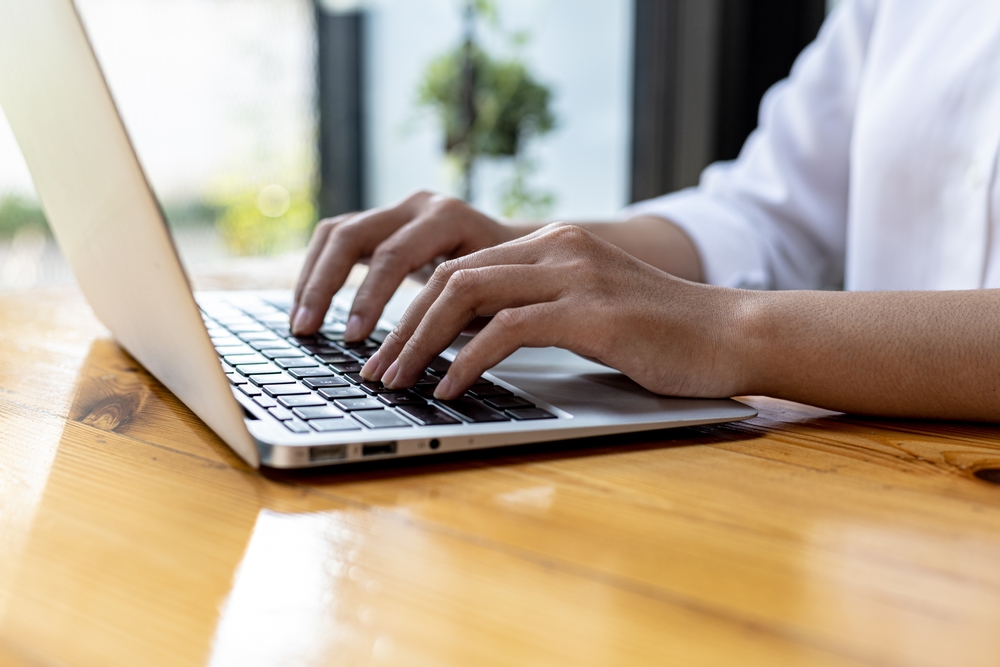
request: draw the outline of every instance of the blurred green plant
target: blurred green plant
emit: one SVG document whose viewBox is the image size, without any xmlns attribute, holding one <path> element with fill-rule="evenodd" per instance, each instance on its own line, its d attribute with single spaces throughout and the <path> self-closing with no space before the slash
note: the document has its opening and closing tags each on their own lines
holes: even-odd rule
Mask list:
<svg viewBox="0 0 1000 667">
<path fill-rule="evenodd" d="M 289 193 L 283 186 L 271 184 L 259 190 L 248 190 L 231 194 L 211 203 L 220 212 L 216 220 L 216 224 L 228 248 L 236 255 L 255 255 L 279 253 L 300 247 L 308 240 L 308 236 L 317 218 L 311 195 L 307 192 Z"/>
<path fill-rule="evenodd" d="M 539 220 L 549 216 L 555 204 L 555 196 L 549 192 L 537 191 L 530 188 L 527 183 L 528 178 L 534 174 L 536 169 L 534 162 L 526 159 L 522 159 L 515 162 L 512 176 L 503 187 L 500 198 L 501 210 L 501 215 L 509 219 Z"/>
<path fill-rule="evenodd" d="M 194 227 L 214 225 L 217 219 L 223 211 L 218 207 L 207 201 L 201 200 L 180 200 L 162 202 L 164 213 L 169 225 L 173 228 Z"/>
<path fill-rule="evenodd" d="M 49 235 L 49 228 L 46 217 L 40 205 L 34 201 L 18 195 L 8 195 L 0 198 L 0 238 L 11 238 L 20 230 L 29 227 L 35 227 Z"/>
<path fill-rule="evenodd" d="M 534 171 L 534 165 L 524 161 L 525 146 L 531 139 L 549 133 L 556 125 L 556 119 L 551 109 L 552 93 L 549 88 L 537 81 L 518 56 L 504 60 L 490 55 L 475 40 L 475 26 L 480 19 L 499 32 L 499 19 L 493 0 L 465 0 L 465 36 L 462 44 L 432 61 L 427 67 L 417 93 L 417 105 L 435 111 L 444 131 L 446 155 L 457 163 L 462 177 L 461 191 L 464 199 L 471 202 L 473 198 L 473 178 L 476 162 L 483 157 L 514 158 L 515 175 L 501 194 L 505 215 L 524 215 L 526 207 L 544 215 L 553 205 L 555 198 L 551 193 L 535 193 L 528 188 L 527 179 Z M 508 34 L 509 42 L 518 50 L 530 40 L 526 31 Z"/>
</svg>

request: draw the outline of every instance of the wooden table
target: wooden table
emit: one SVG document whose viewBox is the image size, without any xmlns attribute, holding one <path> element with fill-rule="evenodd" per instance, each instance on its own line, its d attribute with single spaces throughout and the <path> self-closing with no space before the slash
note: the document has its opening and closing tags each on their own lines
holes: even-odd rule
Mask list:
<svg viewBox="0 0 1000 667">
<path fill-rule="evenodd" d="M 762 414 L 747 423 L 470 455 L 364 471 L 266 475 L 245 466 L 181 404 L 114 344 L 75 291 L 65 290 L 0 296 L 0 665 L 461 665 L 907 665 L 1000 665 L 1000 490 L 983 470 L 1000 466 L 1000 428 L 982 425 L 897 422 L 847 417 L 767 399 L 748 399 Z"/>
</svg>

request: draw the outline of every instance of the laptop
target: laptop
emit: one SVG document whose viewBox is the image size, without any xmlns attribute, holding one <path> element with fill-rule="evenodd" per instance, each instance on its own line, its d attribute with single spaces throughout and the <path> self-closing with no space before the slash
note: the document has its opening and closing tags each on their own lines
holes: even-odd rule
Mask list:
<svg viewBox="0 0 1000 667">
<path fill-rule="evenodd" d="M 724 422 L 754 417 L 755 410 L 736 401 L 668 398 L 652 394 L 616 371 L 558 349 L 523 349 L 489 372 L 463 397 L 450 403 L 432 400 L 433 388 L 462 343 L 461 339 L 431 364 L 416 388 L 391 393 L 379 384 L 366 382 L 357 374 L 408 300 L 401 292 L 371 339 L 347 345 L 342 336 L 350 293 L 338 294 L 318 336 L 294 338 L 288 330 L 289 293 L 277 292 L 192 293 L 160 207 L 138 161 L 72 0 L 4 0 L 0 5 L 0 102 L 27 162 L 56 239 L 94 311 L 120 345 L 176 395 L 251 467 L 304 468 L 602 435 Z"/>
</svg>

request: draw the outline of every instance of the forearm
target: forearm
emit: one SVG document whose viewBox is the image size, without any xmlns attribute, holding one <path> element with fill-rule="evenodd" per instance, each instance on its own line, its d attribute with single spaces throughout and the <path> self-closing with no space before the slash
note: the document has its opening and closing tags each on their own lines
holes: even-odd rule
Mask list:
<svg viewBox="0 0 1000 667">
<path fill-rule="evenodd" d="M 572 223 L 587 230 L 640 260 L 672 275 L 694 282 L 703 282 L 700 259 L 695 245 L 683 230 L 668 220 L 655 216 L 639 216 L 622 222 L 580 222 Z M 545 225 L 539 223 L 511 223 L 509 227 L 517 237 L 537 231 Z"/>
<path fill-rule="evenodd" d="M 734 365 L 741 377 L 742 393 L 776 396 L 840 411 L 888 416 L 1000 421 L 1000 290 L 957 292 L 739 292 L 729 344 L 736 353 Z"/>
</svg>

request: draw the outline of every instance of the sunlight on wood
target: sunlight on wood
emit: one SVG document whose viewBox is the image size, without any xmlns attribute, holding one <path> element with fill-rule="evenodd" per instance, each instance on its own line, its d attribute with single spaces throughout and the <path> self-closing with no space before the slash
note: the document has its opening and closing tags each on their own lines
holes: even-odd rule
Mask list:
<svg viewBox="0 0 1000 667">
<path fill-rule="evenodd" d="M 910 422 L 855 418 L 765 398 L 747 398 L 761 413 L 752 422 L 544 446 L 514 454 L 489 452 L 359 472 L 258 473 L 247 468 L 181 404 L 110 340 L 75 290 L 0 295 L 0 664 L 149 665 L 528 665 L 909 665 L 983 667 L 1000 664 L 1000 488 L 975 477 L 977 470 L 1000 468 L 1000 427 L 979 424 Z"/>
</svg>

